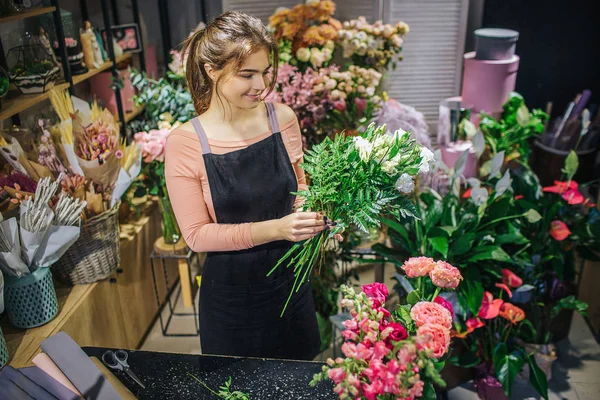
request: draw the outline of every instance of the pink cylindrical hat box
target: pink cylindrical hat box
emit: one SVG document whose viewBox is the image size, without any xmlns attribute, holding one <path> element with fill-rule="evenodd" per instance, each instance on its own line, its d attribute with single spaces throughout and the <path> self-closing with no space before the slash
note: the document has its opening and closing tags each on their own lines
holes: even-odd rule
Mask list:
<svg viewBox="0 0 600 400">
<path fill-rule="evenodd" d="M 515 90 L 516 79 L 520 58 L 516 54 L 510 60 L 481 60 L 475 59 L 475 52 L 471 52 L 464 55 L 464 65 L 462 95 L 463 101 L 467 102 L 473 105 L 473 110 L 472 117 L 476 116 L 479 112 L 483 111 L 495 117 L 499 117 L 503 109 L 503 105 L 508 99 L 511 92 Z"/>
<path fill-rule="evenodd" d="M 95 96 L 102 101 L 104 105 L 113 115 L 118 116 L 115 93 L 111 86 L 112 78 L 112 74 L 109 70 L 98 74 L 90 78 L 91 89 Z M 130 82 L 129 71 L 125 70 L 119 70 L 119 78 L 123 81 L 124 87 L 120 91 L 124 114 L 125 113 L 133 111 L 134 105 L 133 99 L 135 92 L 133 87 Z"/>
</svg>

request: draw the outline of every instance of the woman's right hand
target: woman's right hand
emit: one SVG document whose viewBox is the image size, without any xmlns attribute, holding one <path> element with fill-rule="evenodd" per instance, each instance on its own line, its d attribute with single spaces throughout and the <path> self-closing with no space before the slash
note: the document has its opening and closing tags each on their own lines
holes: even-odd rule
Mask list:
<svg viewBox="0 0 600 400">
<path fill-rule="evenodd" d="M 324 230 L 325 230 L 326 226 L 325 218 L 322 214 L 314 212 L 306 212 L 298 211 L 281 218 L 278 221 L 278 232 L 281 239 L 293 242 L 297 242 L 309 239 L 315 236 Z"/>
</svg>

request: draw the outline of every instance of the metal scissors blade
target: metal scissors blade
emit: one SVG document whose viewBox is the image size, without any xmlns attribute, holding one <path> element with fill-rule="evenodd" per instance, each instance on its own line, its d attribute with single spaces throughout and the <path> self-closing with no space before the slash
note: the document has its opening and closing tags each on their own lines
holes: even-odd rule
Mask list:
<svg viewBox="0 0 600 400">
<path fill-rule="evenodd" d="M 126 367 L 125 370 L 126 373 L 139 385 L 144 389 L 146 388 L 145 386 L 133 371 L 128 367 Z"/>
</svg>

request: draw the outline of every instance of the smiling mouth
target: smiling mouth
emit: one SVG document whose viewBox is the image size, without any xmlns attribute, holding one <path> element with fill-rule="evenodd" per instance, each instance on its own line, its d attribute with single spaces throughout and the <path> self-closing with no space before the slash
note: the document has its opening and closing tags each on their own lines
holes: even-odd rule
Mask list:
<svg viewBox="0 0 600 400">
<path fill-rule="evenodd" d="M 260 95 L 261 94 L 256 94 L 250 95 L 252 94 L 246 94 L 246 96 L 254 100 L 255 100 L 259 99 Z"/>
</svg>

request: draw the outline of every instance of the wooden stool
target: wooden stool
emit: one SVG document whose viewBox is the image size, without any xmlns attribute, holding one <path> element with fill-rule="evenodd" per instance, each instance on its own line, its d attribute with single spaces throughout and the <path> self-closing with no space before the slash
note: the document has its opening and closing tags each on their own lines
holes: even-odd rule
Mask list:
<svg viewBox="0 0 600 400">
<path fill-rule="evenodd" d="M 159 316 L 162 332 L 164 336 L 198 336 L 198 319 L 195 302 L 193 300 L 191 268 L 191 258 L 198 255 L 190 250 L 183 239 L 174 244 L 166 244 L 162 237 L 154 241 L 154 248 L 151 257 L 152 271 L 156 298 L 159 309 Z M 179 291 L 176 296 L 175 305 L 180 294 L 182 297 L 184 307 L 193 307 L 193 313 L 176 313 L 175 308 L 172 303 L 170 294 L 167 295 L 167 303 L 170 313 L 165 325 L 163 322 L 162 311 L 158 291 L 154 261 L 157 259 L 161 260 L 165 277 L 165 283 L 168 288 L 165 260 L 177 260 L 180 282 L 180 286 Z M 168 333 L 168 328 L 173 316 L 191 316 L 194 315 L 195 327 L 195 334 L 172 334 Z"/>
</svg>

